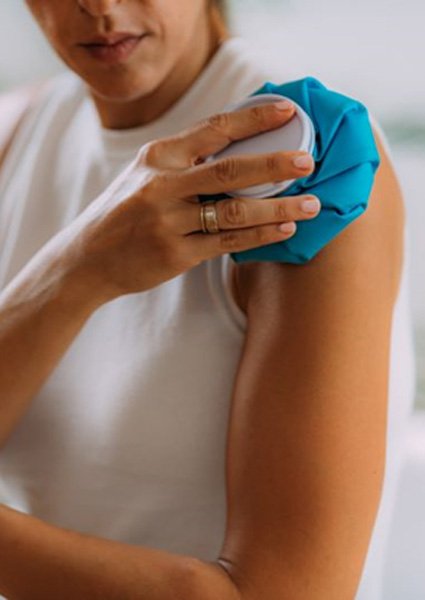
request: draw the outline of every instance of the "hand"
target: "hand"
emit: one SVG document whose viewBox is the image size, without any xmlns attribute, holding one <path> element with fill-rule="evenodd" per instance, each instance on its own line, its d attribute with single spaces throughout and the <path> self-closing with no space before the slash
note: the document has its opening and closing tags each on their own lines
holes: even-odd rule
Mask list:
<svg viewBox="0 0 425 600">
<path fill-rule="evenodd" d="M 304 177 L 313 171 L 314 163 L 311 156 L 303 152 L 281 152 L 228 158 L 211 162 L 204 162 L 205 158 L 223 149 L 232 142 L 281 126 L 294 115 L 294 107 L 280 111 L 273 103 L 235 112 L 216 115 L 174 136 L 157 140 L 142 147 L 135 159 L 118 177 L 71 225 L 73 243 L 79 265 L 90 272 L 108 290 L 109 298 L 150 289 L 218 255 L 249 249 L 287 239 L 295 232 L 295 221 L 314 218 L 320 209 L 320 202 L 314 212 L 302 212 L 303 201 L 315 198 L 302 196 L 266 199 L 235 198 L 222 200 L 216 203 L 219 226 L 223 231 L 216 234 L 204 234 L 201 227 L 199 194 L 213 194 L 273 181 Z M 295 165 L 292 160 L 301 156 L 310 157 L 310 164 L 303 168 Z M 289 232 L 279 231 L 278 224 L 290 224 L 294 229 Z"/>
</svg>

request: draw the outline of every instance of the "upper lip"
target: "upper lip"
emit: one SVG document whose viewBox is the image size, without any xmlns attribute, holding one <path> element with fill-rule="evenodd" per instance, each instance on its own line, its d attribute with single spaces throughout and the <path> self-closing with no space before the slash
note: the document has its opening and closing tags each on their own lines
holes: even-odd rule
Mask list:
<svg viewBox="0 0 425 600">
<path fill-rule="evenodd" d="M 79 43 L 79 45 L 106 45 L 108 46 L 116 44 L 126 39 L 133 38 L 137 38 L 142 36 L 143 34 L 138 33 L 124 32 L 117 32 L 104 35 L 98 35 L 94 36 L 88 40 Z"/>
</svg>

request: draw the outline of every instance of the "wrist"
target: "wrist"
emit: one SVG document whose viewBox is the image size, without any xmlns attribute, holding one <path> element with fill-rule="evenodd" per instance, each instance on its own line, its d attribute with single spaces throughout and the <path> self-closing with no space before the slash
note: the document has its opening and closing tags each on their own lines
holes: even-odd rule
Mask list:
<svg viewBox="0 0 425 600">
<path fill-rule="evenodd" d="M 72 309 L 78 307 L 84 311 L 93 312 L 102 305 L 122 295 L 122 291 L 118 289 L 108 280 L 107 269 L 103 264 L 102 253 L 90 252 L 86 249 L 92 245 L 86 241 L 89 236 L 79 222 L 78 218 L 51 240 L 51 248 L 46 247 L 47 252 L 53 257 L 53 267 L 59 275 L 60 282 L 59 291 L 61 300 Z"/>
<path fill-rule="evenodd" d="M 42 247 L 10 282 L 2 292 L 1 297 L 1 304 L 3 309 L 32 310 L 37 307 L 41 310 L 48 305 L 58 307 L 60 311 L 74 317 L 87 318 L 99 307 L 113 297 L 84 263 L 78 260 L 73 245 L 64 242 L 64 238 L 59 233 Z"/>
<path fill-rule="evenodd" d="M 115 299 L 121 295 L 113 286 L 107 283 L 107 278 L 101 269 L 87 261 L 83 260 L 75 261 L 65 259 L 63 269 L 63 273 L 60 284 L 58 288 L 58 296 L 65 307 L 72 309 L 77 307 L 84 312 L 92 313 L 106 303 Z"/>
<path fill-rule="evenodd" d="M 61 232 L 61 248 L 59 253 L 60 269 L 63 274 L 64 301 L 73 299 L 77 304 L 83 308 L 94 311 L 102 305 L 117 298 L 124 293 L 119 289 L 108 279 L 108 270 L 105 266 L 101 253 L 95 252 L 90 253 L 87 249 L 91 244 L 87 240 L 88 235 L 79 228 L 77 219 L 67 229 Z"/>
</svg>

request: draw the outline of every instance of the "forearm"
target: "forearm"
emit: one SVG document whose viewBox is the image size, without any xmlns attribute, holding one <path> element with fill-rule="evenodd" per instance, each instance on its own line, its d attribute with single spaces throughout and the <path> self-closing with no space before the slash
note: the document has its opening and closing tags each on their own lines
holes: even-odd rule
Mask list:
<svg viewBox="0 0 425 600">
<path fill-rule="evenodd" d="M 33 517 L 23 514 L 0 505 L 0 593 L 10 600 L 45 600 L 49 598 L 59 598 L 63 600 L 175 600 L 238 600 L 237 592 L 229 577 L 222 568 L 214 563 L 207 563 L 191 557 L 143 547 L 124 544 L 81 534 L 49 525 Z"/>
<path fill-rule="evenodd" d="M 57 236 L 42 248 L 0 294 L 0 446 L 4 443 L 16 424 L 27 408 L 30 401 L 59 361 L 88 318 L 104 300 L 99 294 L 99 288 L 81 268 L 77 268 L 72 253 L 68 248 L 70 234 L 65 233 Z"/>
</svg>

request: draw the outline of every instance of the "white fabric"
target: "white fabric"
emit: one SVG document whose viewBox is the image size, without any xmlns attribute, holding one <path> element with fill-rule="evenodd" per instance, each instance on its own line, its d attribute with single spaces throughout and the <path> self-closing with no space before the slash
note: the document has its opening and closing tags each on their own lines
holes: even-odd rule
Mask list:
<svg viewBox="0 0 425 600">
<path fill-rule="evenodd" d="M 0 456 L 0 501 L 59 525 L 109 538 L 212 560 L 216 558 L 223 542 L 225 519 L 225 446 L 232 386 L 245 335 L 246 319 L 232 298 L 230 287 L 231 258 L 224 256 L 207 262 L 147 292 L 119 298 L 94 313 L 37 396 Z M 257 63 L 242 40 L 234 38 L 225 43 L 187 93 L 166 114 L 149 125 L 125 131 L 103 130 L 84 85 L 70 72 L 54 79 L 48 91 L 27 117 L 13 145 L 0 176 L 0 287 L 4 286 L 51 236 L 74 219 L 111 181 L 132 158 L 140 145 L 150 140 L 174 133 L 252 92 L 269 78 L 268 71 Z M 378 589 L 381 566 L 380 546 L 385 543 L 397 472 L 397 450 L 413 400 L 413 360 L 406 271 L 394 317 L 391 377 L 387 488 L 376 528 L 359 600 L 375 600 L 380 597 L 370 590 Z"/>
</svg>

